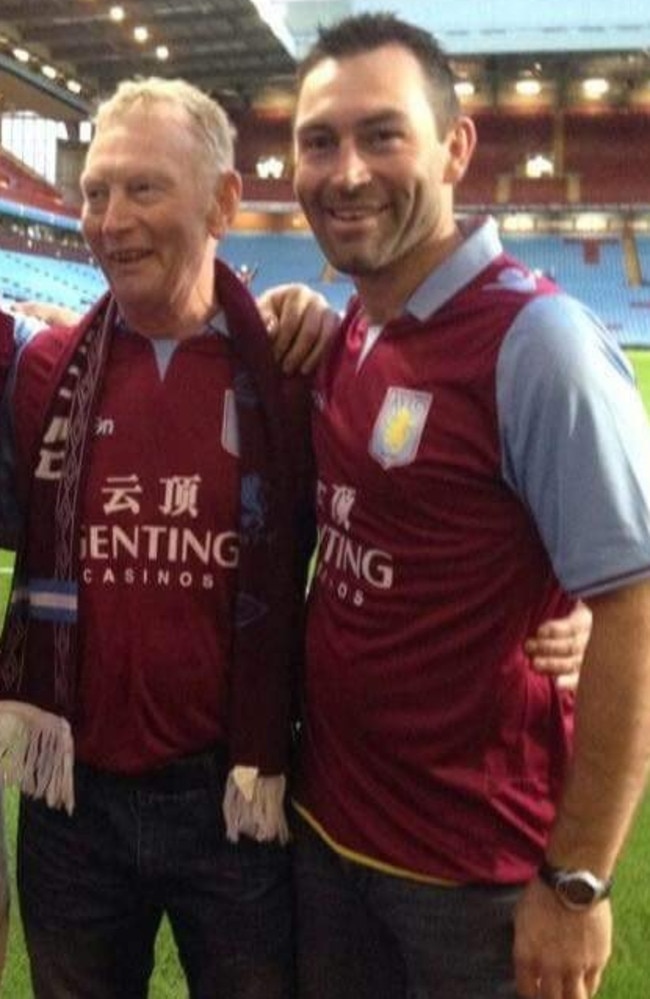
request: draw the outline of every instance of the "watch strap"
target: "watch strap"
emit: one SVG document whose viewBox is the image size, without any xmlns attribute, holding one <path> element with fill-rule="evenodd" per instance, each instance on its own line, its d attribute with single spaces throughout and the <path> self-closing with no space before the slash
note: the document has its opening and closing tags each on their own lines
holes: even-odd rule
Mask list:
<svg viewBox="0 0 650 999">
<path fill-rule="evenodd" d="M 593 892 L 593 896 L 590 901 L 583 904 L 588 905 L 604 899 L 610 896 L 613 885 L 613 877 L 604 879 L 585 869 L 568 869 L 557 867 L 544 860 L 539 868 L 538 873 L 540 880 L 555 891 L 564 903 L 577 908 L 582 906 L 578 903 L 572 904 L 569 897 L 570 886 L 581 883 Z"/>
</svg>

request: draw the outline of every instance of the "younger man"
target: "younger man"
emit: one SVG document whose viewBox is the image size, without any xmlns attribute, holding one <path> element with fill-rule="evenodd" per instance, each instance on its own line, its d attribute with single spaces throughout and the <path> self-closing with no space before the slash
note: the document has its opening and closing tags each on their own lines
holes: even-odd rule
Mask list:
<svg viewBox="0 0 650 999">
<path fill-rule="evenodd" d="M 295 796 L 301 819 L 296 853 L 300 984 L 303 999 L 425 999 L 583 999 L 594 994 L 609 955 L 611 932 L 609 893 L 614 866 L 644 785 L 650 749 L 650 431 L 627 364 L 604 329 L 588 311 L 503 252 L 493 220 L 456 220 L 452 195 L 473 156 L 474 124 L 459 111 L 449 65 L 431 35 L 389 15 L 359 15 L 325 30 L 300 69 L 295 125 L 295 190 L 312 228 L 333 267 L 352 276 L 358 294 L 316 380 L 313 426 L 318 474 L 318 557 L 309 613 L 301 752 Z M 577 694 L 574 740 L 572 705 L 550 681 L 528 669 L 524 638 L 566 602 L 562 590 L 584 599 L 593 611 L 593 630 Z"/>
</svg>

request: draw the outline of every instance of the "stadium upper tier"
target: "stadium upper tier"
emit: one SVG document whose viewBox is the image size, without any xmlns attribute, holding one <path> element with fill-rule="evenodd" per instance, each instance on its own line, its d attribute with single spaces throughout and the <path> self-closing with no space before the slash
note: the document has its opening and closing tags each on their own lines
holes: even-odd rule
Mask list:
<svg viewBox="0 0 650 999">
<path fill-rule="evenodd" d="M 594 310 L 622 344 L 650 347 L 650 237 L 605 237 L 507 236 L 504 241 L 507 248 L 531 267 L 552 277 L 567 291 L 583 301 Z M 233 268 L 250 276 L 252 292 L 258 293 L 273 285 L 291 280 L 303 282 L 322 292 L 336 309 L 342 310 L 352 290 L 352 284 L 328 267 L 314 239 L 308 234 L 255 235 L 234 233 L 228 236 L 221 245 L 221 255 Z M 0 250 L 0 292 L 7 298 L 19 301 L 35 299 L 83 310 L 103 292 L 105 284 L 101 271 L 91 265 L 69 262 L 40 255 Z"/>
<path fill-rule="evenodd" d="M 30 169 L 3 147 L 0 151 L 0 199 L 4 204 L 3 211 L 11 210 L 12 202 L 15 206 L 15 214 L 21 214 L 20 206 L 28 206 L 39 211 L 49 217 L 53 214 L 59 225 L 68 225 L 72 219 L 76 220 L 78 214 L 76 210 L 65 205 L 61 193 L 41 176 Z"/>
</svg>

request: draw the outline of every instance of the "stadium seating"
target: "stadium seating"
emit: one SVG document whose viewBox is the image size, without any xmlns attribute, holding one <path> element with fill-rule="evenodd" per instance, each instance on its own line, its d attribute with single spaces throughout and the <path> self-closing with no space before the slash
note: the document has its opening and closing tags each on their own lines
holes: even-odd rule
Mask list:
<svg viewBox="0 0 650 999">
<path fill-rule="evenodd" d="M 618 112 L 610 111 L 594 115 L 567 112 L 564 122 L 565 148 L 565 168 L 578 175 L 580 183 L 580 202 L 593 204 L 650 204 L 650 184 L 648 180 L 648 164 L 650 160 L 650 114 L 642 112 Z"/>
<path fill-rule="evenodd" d="M 621 243 L 618 239 L 603 239 L 522 236 L 505 238 L 505 247 L 534 269 L 539 270 L 555 280 L 568 292 L 581 300 L 595 312 L 623 345 L 650 347 L 650 285 L 633 286 L 628 283 Z M 645 258 L 644 273 L 650 274 L 650 240 L 637 240 L 639 255 Z"/>
<path fill-rule="evenodd" d="M 253 292 L 258 293 L 272 286 L 292 280 L 307 283 L 323 293 L 335 308 L 342 310 L 353 289 L 350 282 L 335 274 L 330 277 L 323 257 L 314 239 L 309 234 L 231 234 L 224 241 L 220 249 L 221 256 L 235 269 L 245 267 L 254 275 L 251 286 Z M 5 298 L 17 301 L 35 299 L 76 309 L 84 309 L 102 293 L 106 285 L 100 270 L 92 265 L 59 259 L 40 254 L 22 253 L 15 250 L 0 249 L 0 291 Z"/>
<path fill-rule="evenodd" d="M 573 203 L 650 205 L 647 165 L 650 160 L 650 114 L 631 110 L 593 115 L 567 111 L 560 120 L 549 110 L 538 114 L 485 112 L 476 117 L 479 140 L 476 156 L 457 193 L 460 206 L 543 208 Z M 0 212 L 9 220 L 0 252 L 0 292 L 8 298 L 42 300 L 84 310 L 106 287 L 101 273 L 92 264 L 60 259 L 74 256 L 79 224 L 74 213 L 67 212 L 57 190 L 5 152 L 0 152 Z M 623 344 L 650 346 L 650 236 L 633 236 L 638 273 L 627 274 L 622 242 L 618 237 L 592 238 L 576 236 L 509 236 L 506 245 L 531 266 L 552 276 L 568 291 L 591 306 Z M 246 267 L 252 276 L 251 287 L 254 293 L 288 280 L 301 281 L 321 291 L 335 308 L 342 310 L 354 287 L 349 280 L 331 271 L 312 236 L 306 232 L 258 233 L 238 231 L 226 236 L 219 253 L 236 269 Z M 262 211 L 265 202 L 295 206 L 289 179 L 264 181 L 253 175 L 249 165 L 244 178 L 246 201 Z M 560 153 L 562 170 L 558 177 L 534 179 L 523 177 L 522 166 L 530 155 Z M 31 253 L 22 253 L 19 231 L 26 223 L 71 233 L 67 247 L 55 242 L 50 257 L 45 244 L 32 237 L 24 243 Z M 252 144 L 248 158 L 252 164 L 257 151 Z M 83 256 L 82 247 L 77 245 L 76 256 Z"/>
<path fill-rule="evenodd" d="M 517 207 L 568 204 L 594 205 L 650 205 L 648 166 L 650 160 L 650 113 L 635 110 L 613 111 L 599 113 L 567 112 L 560 119 L 545 111 L 535 114 L 483 112 L 476 116 L 478 145 L 467 175 L 459 187 L 460 205 L 480 205 L 509 204 Z M 527 159 L 540 153 L 554 160 L 556 174 L 554 178 L 531 179 L 523 175 Z"/>
<path fill-rule="evenodd" d="M 34 299 L 79 310 L 85 309 L 102 293 L 106 286 L 101 271 L 91 265 L 58 259 L 43 255 L 22 253 L 12 250 L 0 249 L 0 290 L 4 298 L 17 301 Z"/>
<path fill-rule="evenodd" d="M 289 280 L 305 283 L 323 293 L 333 307 L 342 311 L 352 291 L 351 281 L 331 272 L 313 236 L 307 233 L 257 234 L 230 233 L 220 246 L 220 255 L 235 268 L 247 267 L 255 275 L 251 283 L 251 289 L 256 293 Z"/>
<path fill-rule="evenodd" d="M 650 236 L 636 240 L 643 281 L 637 286 L 628 284 L 621 241 L 615 238 L 597 239 L 551 236 L 509 236 L 504 240 L 506 248 L 533 268 L 548 275 L 594 310 L 623 345 L 650 346 Z M 333 307 L 341 312 L 353 290 L 352 282 L 329 269 L 315 241 L 309 234 L 255 234 L 233 233 L 225 239 L 220 249 L 221 256 L 235 269 L 245 267 L 254 275 L 250 286 L 255 294 L 288 280 L 304 282 L 323 293 Z M 37 299 L 83 310 L 103 292 L 105 284 L 101 271 L 90 265 L 8 250 L 0 250 L 0 287 L 4 296 L 16 300 Z"/>
</svg>

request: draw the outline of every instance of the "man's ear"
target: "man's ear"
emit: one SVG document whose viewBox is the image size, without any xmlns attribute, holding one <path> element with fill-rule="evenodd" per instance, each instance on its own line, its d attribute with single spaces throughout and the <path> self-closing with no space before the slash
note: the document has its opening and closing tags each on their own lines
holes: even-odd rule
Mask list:
<svg viewBox="0 0 650 999">
<path fill-rule="evenodd" d="M 231 226 L 239 209 L 242 193 L 242 182 L 240 174 L 234 170 L 228 170 L 221 173 L 216 183 L 212 196 L 212 202 L 208 216 L 208 228 L 211 236 L 218 240 L 224 237 Z"/>
<path fill-rule="evenodd" d="M 453 185 L 458 184 L 463 177 L 471 160 L 477 141 L 475 125 L 471 118 L 463 115 L 458 117 L 452 124 L 447 135 L 448 159 L 445 175 L 445 181 Z"/>
</svg>

